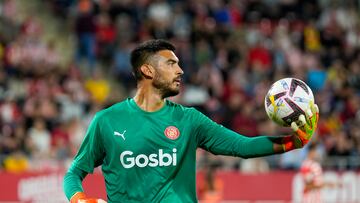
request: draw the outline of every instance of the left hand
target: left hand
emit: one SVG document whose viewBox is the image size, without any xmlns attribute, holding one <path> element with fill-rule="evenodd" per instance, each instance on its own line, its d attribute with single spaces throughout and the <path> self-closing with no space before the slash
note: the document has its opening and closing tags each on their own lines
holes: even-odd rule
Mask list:
<svg viewBox="0 0 360 203">
<path fill-rule="evenodd" d="M 318 121 L 319 119 L 319 109 L 317 105 L 313 103 L 310 104 L 310 110 L 309 108 L 306 112 L 305 111 L 306 115 L 301 115 L 300 114 L 298 122 L 292 122 L 291 124 L 291 128 L 292 128 L 294 132 L 292 136 L 286 137 L 283 139 L 288 139 L 283 141 L 283 150 L 285 151 L 289 151 L 293 149 L 301 148 L 307 144 L 313 135 L 316 130 Z"/>
</svg>

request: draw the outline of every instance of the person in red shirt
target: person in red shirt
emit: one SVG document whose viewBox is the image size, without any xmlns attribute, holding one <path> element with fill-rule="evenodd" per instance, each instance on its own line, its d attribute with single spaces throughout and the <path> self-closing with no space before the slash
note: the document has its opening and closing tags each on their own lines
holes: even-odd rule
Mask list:
<svg viewBox="0 0 360 203">
<path fill-rule="evenodd" d="M 334 187 L 337 185 L 333 183 L 325 182 L 323 179 L 323 170 L 321 165 L 319 161 L 320 157 L 318 151 L 317 144 L 315 143 L 311 143 L 308 148 L 308 152 L 307 157 L 303 162 L 301 166 L 300 171 L 302 177 L 304 181 L 304 190 L 302 203 L 321 203 L 323 202 L 321 196 L 321 189 L 325 187 Z"/>
</svg>

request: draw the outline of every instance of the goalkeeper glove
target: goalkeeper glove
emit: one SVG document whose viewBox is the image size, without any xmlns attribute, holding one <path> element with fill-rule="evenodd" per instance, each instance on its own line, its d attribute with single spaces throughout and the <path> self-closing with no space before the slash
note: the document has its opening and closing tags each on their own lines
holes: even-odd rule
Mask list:
<svg viewBox="0 0 360 203">
<path fill-rule="evenodd" d="M 284 137 L 282 141 L 282 147 L 285 153 L 286 152 L 294 149 L 301 148 L 308 143 L 316 129 L 319 117 L 319 109 L 317 105 L 312 103 L 310 105 L 310 109 L 309 109 L 305 112 L 306 114 L 306 118 L 304 115 L 300 115 L 298 121 L 299 125 L 295 122 L 291 122 L 291 128 L 292 128 L 294 132 L 292 135 Z"/>
<path fill-rule="evenodd" d="M 106 201 L 102 200 L 103 199 L 87 198 L 85 194 L 86 193 L 81 192 L 77 192 L 71 197 L 70 202 L 71 203 L 106 203 Z"/>
</svg>

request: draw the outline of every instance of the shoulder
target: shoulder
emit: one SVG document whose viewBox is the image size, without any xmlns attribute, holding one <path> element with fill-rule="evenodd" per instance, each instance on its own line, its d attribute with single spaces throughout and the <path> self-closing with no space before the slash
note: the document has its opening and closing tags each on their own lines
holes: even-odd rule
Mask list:
<svg viewBox="0 0 360 203">
<path fill-rule="evenodd" d="M 198 125 L 199 123 L 203 123 L 209 121 L 210 119 L 194 107 L 187 107 L 177 103 L 171 101 L 167 101 L 167 104 L 171 110 L 172 113 L 170 114 L 172 115 L 174 120 L 180 120 L 184 119 L 188 122 L 194 125 Z"/>
<path fill-rule="evenodd" d="M 168 107 L 169 107 L 174 110 L 188 114 L 196 114 L 201 113 L 193 107 L 188 107 L 174 102 L 169 100 L 167 100 L 167 103 Z"/>
<path fill-rule="evenodd" d="M 124 100 L 120 102 L 112 105 L 104 109 L 99 111 L 95 114 L 95 118 L 100 119 L 107 118 L 105 117 L 110 117 L 114 115 L 119 115 L 124 113 L 128 111 L 129 111 L 128 100 Z"/>
</svg>

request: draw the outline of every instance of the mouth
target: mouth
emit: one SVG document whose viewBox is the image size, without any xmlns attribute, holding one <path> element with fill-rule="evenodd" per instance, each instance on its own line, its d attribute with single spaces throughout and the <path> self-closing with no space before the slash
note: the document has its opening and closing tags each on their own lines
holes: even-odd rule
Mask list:
<svg viewBox="0 0 360 203">
<path fill-rule="evenodd" d="M 174 79 L 174 82 L 180 84 L 181 84 L 181 80 L 182 82 L 181 78 L 178 78 Z"/>
</svg>

